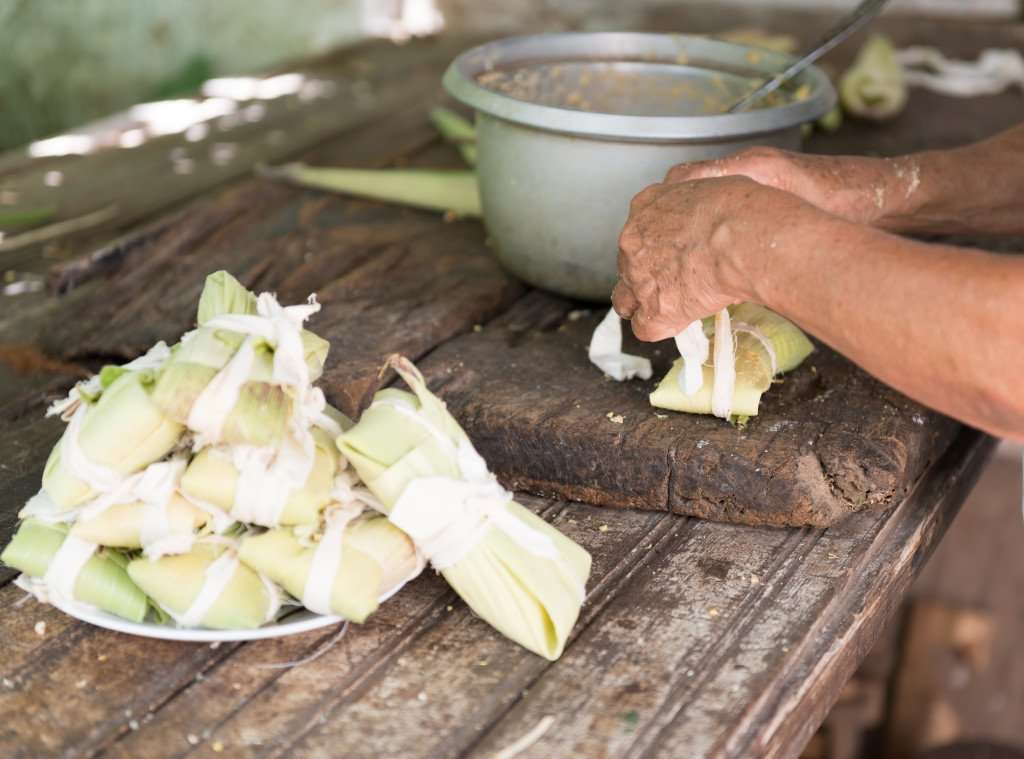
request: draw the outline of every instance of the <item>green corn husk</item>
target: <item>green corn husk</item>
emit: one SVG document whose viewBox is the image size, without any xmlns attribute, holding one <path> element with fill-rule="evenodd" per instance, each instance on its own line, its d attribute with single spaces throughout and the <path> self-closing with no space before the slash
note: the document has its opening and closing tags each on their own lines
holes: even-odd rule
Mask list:
<svg viewBox="0 0 1024 759">
<path fill-rule="evenodd" d="M 331 492 L 339 462 L 337 447 L 327 434 L 315 427 L 313 433 L 316 449 L 314 464 L 307 481 L 302 488 L 291 493 L 280 517 L 280 525 L 299 525 L 316 523 L 322 510 L 331 500 Z M 212 504 L 230 513 L 233 509 L 239 474 L 228 452 L 218 447 L 208 447 L 199 452 L 188 465 L 180 484 L 182 492 L 200 501 Z M 276 525 L 263 525 L 271 528 Z"/>
<path fill-rule="evenodd" d="M 512 500 L 506 507 L 510 515 L 551 540 L 561 559 L 557 561 L 529 552 L 492 524 L 472 549 L 458 562 L 442 570 L 442 575 L 475 612 L 509 638 L 552 661 L 559 657 L 580 610 L 591 561 L 587 552 L 543 520 Z M 462 473 L 450 447 L 442 444 L 428 430 L 387 405 L 372 405 L 357 424 L 338 439 L 339 447 L 370 490 L 382 503 L 385 511 L 390 512 L 408 484 L 419 477 L 441 476 L 461 479 Z M 393 356 L 389 361 L 412 388 L 414 394 L 392 389 L 381 390 L 374 399 L 404 404 L 443 434 L 453 446 L 470 445 L 467 436 L 439 399 L 427 390 L 421 375 L 408 360 Z"/>
<path fill-rule="evenodd" d="M 848 113 L 862 118 L 880 121 L 896 117 L 904 108 L 908 95 L 903 67 L 896 57 L 892 43 L 885 36 L 873 35 L 864 44 L 851 68 L 844 73 L 839 82 L 839 94 L 842 105 Z"/>
<path fill-rule="evenodd" d="M 736 332 L 734 336 L 736 377 L 732 406 L 733 417 L 748 417 L 757 415 L 761 396 L 771 385 L 773 379 L 770 356 L 758 338 L 746 332 Z M 752 303 L 745 303 L 728 308 L 733 323 L 744 323 L 756 328 L 771 342 L 776 358 L 778 372 L 783 373 L 796 368 L 813 350 L 813 345 L 798 327 L 774 312 Z M 679 376 L 683 368 L 683 359 L 678 359 L 650 397 L 651 404 L 656 407 L 697 414 L 712 414 L 713 366 L 704 365 L 704 378 L 700 390 L 692 395 L 685 395 L 679 383 Z"/>
<path fill-rule="evenodd" d="M 79 517 L 72 526 L 70 533 L 81 539 L 109 547 L 132 549 L 142 549 L 141 539 L 146 511 L 142 501 L 112 505 L 94 517 Z M 167 519 L 172 535 L 189 535 L 204 527 L 210 519 L 208 515 L 175 492 L 167 506 Z"/>
<path fill-rule="evenodd" d="M 815 122 L 815 127 L 829 133 L 837 131 L 841 127 L 843 120 L 843 112 L 841 106 L 837 104 L 824 115 Z"/>
<path fill-rule="evenodd" d="M 207 570 L 225 549 L 221 546 L 201 544 L 194 547 L 189 553 L 163 557 L 154 561 L 146 558 L 137 558 L 127 565 L 128 576 L 158 605 L 172 614 L 182 615 L 187 611 L 200 592 L 205 582 Z M 275 603 L 263 582 L 251 568 L 240 562 L 237 566 L 231 579 L 200 623 L 202 627 L 221 630 L 252 629 L 262 626 Z"/>
<path fill-rule="evenodd" d="M 362 623 L 377 609 L 380 599 L 390 594 L 415 571 L 418 563 L 414 546 L 407 536 L 381 516 L 367 516 L 358 519 L 347 527 L 343 533 L 340 563 L 331 588 L 331 612 L 353 622 Z M 279 584 L 293 596 L 302 600 L 316 547 L 304 545 L 292 529 L 279 528 L 243 539 L 239 554 L 242 561 Z"/>
<path fill-rule="evenodd" d="M 184 425 L 195 401 L 209 383 L 234 355 L 246 338 L 241 333 L 201 326 L 172 349 L 170 358 L 161 371 L 153 392 L 153 400 L 167 416 Z M 256 342 L 253 366 L 234 406 L 222 428 L 221 441 L 228 444 L 276 445 L 282 437 L 292 413 L 293 399 L 286 389 L 272 383 L 274 352 L 266 343 Z M 215 316 L 231 313 L 254 313 L 255 296 L 225 272 L 217 272 L 209 277 L 200 300 L 199 320 L 202 325 Z M 302 331 L 302 340 L 311 381 L 319 379 L 330 344 L 306 329 Z"/>
<path fill-rule="evenodd" d="M 74 595 L 76 600 L 96 607 L 114 615 L 136 622 L 141 622 L 145 619 L 149 605 L 146 595 L 128 576 L 123 557 L 113 552 L 101 551 L 93 556 L 84 564 L 74 585 Z M 21 523 L 17 532 L 0 556 L 3 563 L 32 577 L 42 578 L 68 533 L 66 525 L 45 523 L 34 519 L 27 519 Z"/>
<path fill-rule="evenodd" d="M 149 371 L 123 371 L 119 368 L 109 367 L 101 374 L 101 378 L 115 377 L 103 391 L 97 402 L 88 408 L 79 434 L 79 446 L 89 460 L 126 475 L 139 471 L 166 455 L 180 441 L 184 427 L 163 413 L 152 397 L 153 373 Z M 95 492 L 89 485 L 71 474 L 61 462 L 62 438 L 51 452 L 43 473 L 43 488 L 60 510 L 68 510 L 94 497 Z"/>
<path fill-rule="evenodd" d="M 443 107 L 435 107 L 430 112 L 430 118 L 432 123 L 445 140 L 455 145 L 459 150 L 466 164 L 475 167 L 477 160 L 476 131 L 472 123 L 453 111 Z"/>
<path fill-rule="evenodd" d="M 303 164 L 294 163 L 278 167 L 262 169 L 262 175 L 272 178 L 288 180 L 301 186 L 337 192 L 359 197 L 443 212 L 451 212 L 461 217 L 480 217 L 482 214 L 476 175 L 473 171 L 428 169 L 363 169 L 310 167 Z"/>
</svg>

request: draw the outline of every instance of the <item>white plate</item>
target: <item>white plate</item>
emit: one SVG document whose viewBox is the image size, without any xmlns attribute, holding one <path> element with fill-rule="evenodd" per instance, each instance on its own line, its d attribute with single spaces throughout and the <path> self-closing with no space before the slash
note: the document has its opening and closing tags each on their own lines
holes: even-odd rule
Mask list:
<svg viewBox="0 0 1024 759">
<path fill-rule="evenodd" d="M 280 620 L 255 629 L 233 630 L 217 630 L 202 628 L 178 628 L 172 624 L 136 623 L 99 610 L 59 605 L 56 606 L 71 616 L 94 625 L 124 633 L 152 638 L 190 642 L 222 642 L 247 641 L 282 637 L 306 632 L 345 622 L 342 618 L 315 614 L 305 609 L 297 610 Z"/>
</svg>

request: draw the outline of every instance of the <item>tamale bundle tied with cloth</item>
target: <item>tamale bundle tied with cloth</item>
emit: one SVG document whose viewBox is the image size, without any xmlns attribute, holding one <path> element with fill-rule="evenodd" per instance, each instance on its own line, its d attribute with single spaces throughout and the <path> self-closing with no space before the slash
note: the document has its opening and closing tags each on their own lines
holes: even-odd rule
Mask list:
<svg viewBox="0 0 1024 759">
<path fill-rule="evenodd" d="M 583 602 L 592 559 L 585 550 L 518 503 L 497 482 L 467 436 L 440 400 L 428 390 L 421 374 L 408 359 L 394 355 L 386 362 L 407 382 L 413 393 L 388 388 L 378 392 L 358 423 L 339 437 L 338 446 L 393 523 L 410 535 L 434 567 L 477 614 L 503 634 L 533 652 L 552 660 L 560 656 Z"/>
<path fill-rule="evenodd" d="M 255 296 L 224 271 L 208 276 L 198 308 L 198 327 L 171 348 L 160 342 L 143 356 L 121 367 L 108 366 L 50 409 L 69 423 L 46 464 L 41 491 L 21 510 L 22 523 L 0 559 L 22 573 L 18 585 L 75 616 L 98 610 L 139 623 L 236 630 L 257 628 L 300 606 L 329 617 L 361 622 L 386 598 L 421 571 L 424 561 L 409 537 L 385 518 L 363 509 L 374 500 L 339 454 L 334 441 L 351 422 L 327 406 L 322 392 L 313 386 L 326 358 L 328 344 L 302 326 L 320 308 L 314 298 L 299 306 L 282 307 L 271 293 Z"/>
<path fill-rule="evenodd" d="M 780 315 L 754 303 L 742 303 L 722 310 L 714 317 L 692 323 L 674 339 L 681 356 L 650 396 L 650 402 L 655 407 L 697 414 L 711 414 L 732 422 L 740 422 L 758 414 L 761 397 L 771 386 L 776 376 L 797 368 L 813 350 L 813 344 L 799 328 Z M 621 319 L 612 309 L 595 331 L 590 346 L 590 360 L 608 376 L 620 381 L 638 376 L 647 380 L 653 371 L 647 359 L 622 353 Z"/>
</svg>

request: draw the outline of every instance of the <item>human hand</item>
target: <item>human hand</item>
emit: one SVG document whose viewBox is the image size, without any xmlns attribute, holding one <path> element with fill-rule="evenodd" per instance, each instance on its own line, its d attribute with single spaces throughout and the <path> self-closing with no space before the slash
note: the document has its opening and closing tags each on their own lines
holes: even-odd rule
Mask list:
<svg viewBox="0 0 1024 759">
<path fill-rule="evenodd" d="M 755 147 L 726 158 L 682 164 L 669 171 L 664 182 L 672 183 L 736 175 L 746 176 L 757 182 L 796 195 L 816 207 L 852 222 L 886 228 L 895 228 L 897 221 L 908 214 L 907 201 L 917 188 L 920 181 L 917 160 L 913 157 L 886 159 L 853 156 L 828 156 L 801 154 L 769 147 Z"/>
<path fill-rule="evenodd" d="M 613 295 L 613 307 L 623 317 L 631 320 L 634 333 L 640 340 L 653 341 L 675 336 L 693 321 L 715 313 L 730 304 L 750 299 L 767 304 L 758 291 L 771 271 L 770 259 L 789 249 L 799 250 L 799 234 L 815 229 L 814 218 L 832 218 L 796 196 L 759 183 L 748 177 L 738 175 L 653 185 L 634 197 L 628 219 L 620 237 L 619 280 Z"/>
</svg>

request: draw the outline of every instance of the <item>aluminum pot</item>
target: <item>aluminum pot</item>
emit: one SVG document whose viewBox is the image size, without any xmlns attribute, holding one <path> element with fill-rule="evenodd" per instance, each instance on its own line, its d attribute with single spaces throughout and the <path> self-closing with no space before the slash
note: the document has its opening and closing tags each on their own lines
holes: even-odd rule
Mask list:
<svg viewBox="0 0 1024 759">
<path fill-rule="evenodd" d="M 661 180 L 669 168 L 683 162 L 723 156 L 757 144 L 799 149 L 802 125 L 823 116 L 835 103 L 836 94 L 826 74 L 812 66 L 796 78 L 781 103 L 734 115 L 721 112 L 760 82 L 793 61 L 789 56 L 694 36 L 632 33 L 561 33 L 508 38 L 484 44 L 460 55 L 447 70 L 443 83 L 450 94 L 476 110 L 479 182 L 485 223 L 500 261 L 511 272 L 535 286 L 572 297 L 607 302 L 617 277 L 617 240 L 633 196 L 646 186 Z"/>
</svg>

